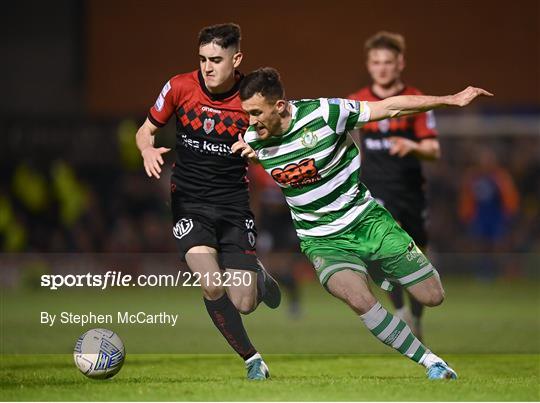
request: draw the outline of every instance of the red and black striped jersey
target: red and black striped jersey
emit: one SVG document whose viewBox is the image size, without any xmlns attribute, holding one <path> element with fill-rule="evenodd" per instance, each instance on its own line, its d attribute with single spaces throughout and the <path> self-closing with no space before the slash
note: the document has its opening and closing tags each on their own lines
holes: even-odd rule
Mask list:
<svg viewBox="0 0 540 403">
<path fill-rule="evenodd" d="M 389 152 L 391 145 L 388 138 L 394 136 L 399 136 L 418 142 L 424 139 L 437 137 L 433 112 L 430 112 L 366 123 L 360 130 L 361 135 L 362 163 L 361 180 L 371 189 L 382 186 L 394 188 L 398 190 L 421 191 L 424 180 L 420 162 L 415 156 L 409 155 L 402 158 L 390 155 Z M 349 95 L 349 99 L 373 102 L 383 100 L 375 94 L 370 86 Z M 406 85 L 397 95 L 423 95 L 418 89 Z"/>
<path fill-rule="evenodd" d="M 236 73 L 236 83 L 232 89 L 222 94 L 212 94 L 207 90 L 200 70 L 174 76 L 164 86 L 155 104 L 151 108 L 148 115 L 149 120 L 158 127 L 164 126 L 174 113 L 176 120 L 176 159 L 171 180 L 171 188 L 179 196 L 181 201 L 220 204 L 234 204 L 249 207 L 247 178 L 246 176 L 247 166 L 245 159 L 231 153 L 231 145 L 238 140 L 238 135 L 248 127 L 248 116 L 242 109 L 238 91 L 239 84 L 242 77 L 240 73 Z"/>
</svg>

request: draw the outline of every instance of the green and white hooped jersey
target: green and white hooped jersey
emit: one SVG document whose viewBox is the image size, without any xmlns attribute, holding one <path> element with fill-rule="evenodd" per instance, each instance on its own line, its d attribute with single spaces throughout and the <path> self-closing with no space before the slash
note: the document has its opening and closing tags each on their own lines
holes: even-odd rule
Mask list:
<svg viewBox="0 0 540 403">
<path fill-rule="evenodd" d="M 292 101 L 292 119 L 289 129 L 281 136 L 273 136 L 266 140 L 260 140 L 255 129 L 251 125 L 243 138 L 255 151 L 262 165 L 282 189 L 288 203 L 297 233 L 300 238 L 313 237 L 321 237 L 339 233 L 357 222 L 370 203 L 372 197 L 367 189 L 359 180 L 361 160 L 358 149 L 348 132 L 362 125 L 370 119 L 370 110 L 366 102 L 335 98 L 331 99 L 319 98 L 320 99 Z"/>
</svg>

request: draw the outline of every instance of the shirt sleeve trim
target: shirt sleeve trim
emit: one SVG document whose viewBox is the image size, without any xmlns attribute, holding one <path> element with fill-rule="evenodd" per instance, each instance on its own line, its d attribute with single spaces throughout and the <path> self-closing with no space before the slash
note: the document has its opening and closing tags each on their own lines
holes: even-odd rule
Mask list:
<svg viewBox="0 0 540 403">
<path fill-rule="evenodd" d="M 151 123 L 158 127 L 162 127 L 166 125 L 166 123 L 164 123 L 160 122 L 153 117 L 150 111 L 147 116 L 147 117 Z"/>
</svg>

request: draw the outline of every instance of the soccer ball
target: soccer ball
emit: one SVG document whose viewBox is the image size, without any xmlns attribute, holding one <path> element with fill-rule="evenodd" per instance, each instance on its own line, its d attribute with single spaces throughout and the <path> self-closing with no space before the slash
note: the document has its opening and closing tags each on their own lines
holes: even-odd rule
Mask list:
<svg viewBox="0 0 540 403">
<path fill-rule="evenodd" d="M 80 336 L 77 341 L 74 350 L 74 360 L 77 367 L 83 374 L 92 379 L 104 379 L 112 377 L 119 372 L 124 362 L 125 356 L 125 349 L 123 343 L 117 334 L 110 330 L 97 328 L 88 331 Z"/>
</svg>

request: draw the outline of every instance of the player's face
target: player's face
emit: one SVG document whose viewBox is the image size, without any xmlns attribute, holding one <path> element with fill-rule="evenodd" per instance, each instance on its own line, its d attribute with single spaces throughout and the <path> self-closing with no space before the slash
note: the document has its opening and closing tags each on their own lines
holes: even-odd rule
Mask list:
<svg viewBox="0 0 540 403">
<path fill-rule="evenodd" d="M 373 49 L 369 51 L 367 61 L 367 69 L 374 83 L 383 87 L 388 87 L 395 83 L 400 77 L 401 73 L 404 68 L 404 60 L 403 56 L 391 50 L 385 49 Z"/>
<path fill-rule="evenodd" d="M 234 75 L 235 69 L 239 66 L 242 59 L 242 53 L 238 51 L 233 47 L 225 49 L 214 43 L 209 43 L 199 47 L 200 68 L 206 86 L 211 93 L 222 93 L 228 91 L 234 84 Z"/>
<path fill-rule="evenodd" d="M 280 114 L 285 107 L 286 101 L 280 100 L 273 102 L 268 100 L 258 93 L 257 92 L 254 96 L 242 102 L 242 107 L 249 115 L 249 124 L 254 126 L 260 139 L 264 140 L 274 135 L 279 135 L 281 132 L 281 118 Z"/>
</svg>

